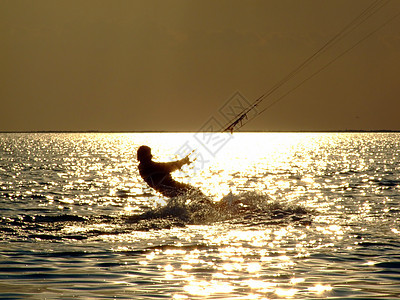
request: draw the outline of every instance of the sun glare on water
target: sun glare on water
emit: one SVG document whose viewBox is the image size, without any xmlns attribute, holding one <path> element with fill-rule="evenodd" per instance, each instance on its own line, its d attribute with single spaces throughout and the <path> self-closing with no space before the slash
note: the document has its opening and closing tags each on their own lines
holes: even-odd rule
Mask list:
<svg viewBox="0 0 400 300">
<path fill-rule="evenodd" d="M 183 229 L 168 229 L 168 237 L 178 239 L 190 245 L 200 237 L 203 243 L 212 250 L 207 251 L 182 247 L 175 247 L 168 249 L 156 249 L 138 262 L 141 267 L 155 266 L 163 276 L 163 282 L 170 284 L 182 282 L 182 291 L 172 294 L 174 299 L 186 299 L 228 295 L 238 291 L 247 295 L 249 299 L 278 298 L 293 298 L 301 292 L 319 296 L 332 290 L 329 284 L 307 282 L 307 278 L 295 276 L 291 271 L 299 259 L 310 256 L 309 248 L 325 246 L 310 243 L 306 232 L 293 226 L 266 227 L 261 230 L 251 230 L 210 224 L 205 226 L 199 225 L 187 226 Z M 296 152 L 302 144 L 308 143 L 308 148 L 314 141 L 315 135 L 278 134 L 258 134 L 256 140 L 253 133 L 236 134 L 222 147 L 212 155 L 206 144 L 199 143 L 194 133 L 176 134 L 152 134 L 127 135 L 120 145 L 134 151 L 141 145 L 151 146 L 155 161 L 170 161 L 182 158 L 193 150 L 191 157 L 193 164 L 184 167 L 182 171 L 173 173 L 175 179 L 198 187 L 217 201 L 222 197 L 230 193 L 236 194 L 245 191 L 256 191 L 274 196 L 285 190 L 285 201 L 295 201 L 301 197 L 302 190 L 293 190 L 292 180 L 296 180 L 305 185 L 312 186 L 316 184 L 314 178 L 308 175 L 292 179 L 280 174 L 297 163 L 301 169 L 311 163 L 312 158 L 304 156 L 296 162 Z M 336 225 L 321 226 L 317 228 L 319 234 L 329 236 L 342 236 L 344 228 Z M 139 200 L 128 198 L 125 213 L 135 213 L 138 208 L 134 202 Z M 137 235 L 119 235 L 118 243 L 137 240 Z M 138 184 L 132 187 L 131 191 L 140 192 L 140 178 L 137 178 Z M 162 231 L 153 233 L 152 241 L 163 235 Z M 111 192 L 118 197 L 118 185 Z M 171 258 L 168 264 L 164 264 L 165 257 Z M 283 283 L 280 277 L 287 278 Z"/>
<path fill-rule="evenodd" d="M 360 297 L 394 299 L 398 295 L 397 272 L 399 225 L 399 134 L 335 133 L 236 133 L 232 135 L 219 133 L 93 133 L 59 134 L 3 134 L 2 205 L 1 232 L 4 246 L 2 284 L 6 296 L 24 298 L 32 291 L 40 291 L 41 298 L 52 298 L 57 290 L 69 299 L 79 295 L 85 298 L 150 298 L 163 297 L 178 299 L 299 299 Z M 142 145 L 151 146 L 155 161 L 166 162 L 181 159 L 190 153 L 191 164 L 172 174 L 175 179 L 200 189 L 214 204 L 191 195 L 168 199 L 145 184 L 138 171 L 137 150 Z M 12 278 L 19 278 L 20 294 L 16 289 Z"/>
</svg>

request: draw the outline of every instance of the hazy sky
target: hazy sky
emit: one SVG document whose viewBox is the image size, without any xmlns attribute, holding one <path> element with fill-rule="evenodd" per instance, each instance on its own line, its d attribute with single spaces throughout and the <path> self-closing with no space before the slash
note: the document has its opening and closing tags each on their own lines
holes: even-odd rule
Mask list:
<svg viewBox="0 0 400 300">
<path fill-rule="evenodd" d="M 0 102 L 0 131 L 51 130 L 101 130 L 125 131 L 148 130 L 199 130 L 211 117 L 223 123 L 219 110 L 238 91 L 250 102 L 262 95 L 309 57 L 374 1 L 370 0 L 322 0 L 202 1 L 62 1 L 38 1 L 1 0 L 0 5 Z M 245 126 L 242 130 L 306 130 L 385 129 L 400 130 L 400 15 L 350 52 Z M 400 1 L 392 1 L 326 53 L 287 86 L 283 86 L 276 96 L 261 103 L 260 110 L 283 94 L 400 11 Z"/>
</svg>

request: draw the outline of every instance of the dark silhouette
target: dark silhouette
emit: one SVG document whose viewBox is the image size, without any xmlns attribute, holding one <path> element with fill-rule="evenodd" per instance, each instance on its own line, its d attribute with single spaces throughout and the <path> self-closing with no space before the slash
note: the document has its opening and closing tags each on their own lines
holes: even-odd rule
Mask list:
<svg viewBox="0 0 400 300">
<path fill-rule="evenodd" d="M 152 159 L 151 148 L 147 146 L 140 146 L 137 152 L 137 158 L 140 163 L 138 167 L 140 175 L 148 185 L 165 196 L 170 198 L 185 195 L 189 195 L 198 196 L 206 198 L 206 197 L 199 189 L 187 184 L 175 181 L 171 175 L 172 172 L 182 168 L 185 164 L 190 164 L 189 155 L 182 159 L 177 161 L 167 162 L 154 162 Z"/>
<path fill-rule="evenodd" d="M 190 203 L 190 209 L 197 211 L 211 213 L 211 212 L 218 213 L 223 210 L 225 213 L 236 214 L 251 209 L 254 205 L 244 197 L 238 197 L 233 195 L 232 192 L 225 196 L 219 201 L 215 203 L 199 189 L 187 184 L 175 181 L 171 175 L 172 172 L 182 168 L 185 164 L 190 164 L 189 155 L 180 160 L 169 162 L 154 162 L 152 159 L 151 148 L 147 146 L 140 146 L 137 152 L 137 158 L 139 162 L 138 166 L 140 175 L 148 185 L 165 196 L 170 198 L 182 196 L 194 197 Z M 204 210 L 204 207 L 215 210 Z M 148 217 L 147 212 L 143 216 Z M 195 215 L 196 218 L 202 215 Z"/>
</svg>

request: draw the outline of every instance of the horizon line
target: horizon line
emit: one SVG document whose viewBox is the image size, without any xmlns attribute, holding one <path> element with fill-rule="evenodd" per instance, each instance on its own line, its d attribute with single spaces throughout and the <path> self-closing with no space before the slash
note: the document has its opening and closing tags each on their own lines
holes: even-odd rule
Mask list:
<svg viewBox="0 0 400 300">
<path fill-rule="evenodd" d="M 220 133 L 224 133 L 219 131 L 198 131 L 184 130 L 178 131 L 158 130 L 138 130 L 134 131 L 120 130 L 24 130 L 9 130 L 11 131 L 5 130 L 7 131 L 0 131 L 0 133 L 186 133 L 201 132 Z M 257 133 L 255 132 L 264 133 L 347 133 L 345 132 L 354 133 L 371 133 L 400 132 L 400 130 L 382 129 L 365 130 L 361 129 L 348 129 L 344 130 L 245 130 L 235 131 L 232 133 Z"/>
</svg>

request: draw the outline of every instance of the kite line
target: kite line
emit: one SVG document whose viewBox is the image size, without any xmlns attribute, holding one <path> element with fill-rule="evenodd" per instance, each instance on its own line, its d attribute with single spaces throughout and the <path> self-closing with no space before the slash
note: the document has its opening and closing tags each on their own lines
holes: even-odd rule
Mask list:
<svg viewBox="0 0 400 300">
<path fill-rule="evenodd" d="M 234 117 L 222 127 L 221 132 L 232 132 L 239 129 L 277 103 L 315 76 L 324 70 L 344 55 L 352 50 L 375 33 L 388 24 L 400 15 L 400 12 L 395 15 L 375 29 L 364 36 L 351 46 L 346 49 L 316 71 L 307 77 L 294 87 L 260 111 L 256 111 L 254 116 L 249 119 L 248 114 L 261 104 L 261 102 L 268 98 L 276 91 L 284 85 L 314 61 L 322 54 L 332 47 L 374 15 L 380 10 L 388 4 L 392 0 L 375 0 L 354 19 L 341 30 L 320 48 L 303 62 L 296 68 L 277 83 L 265 93 Z"/>
</svg>

